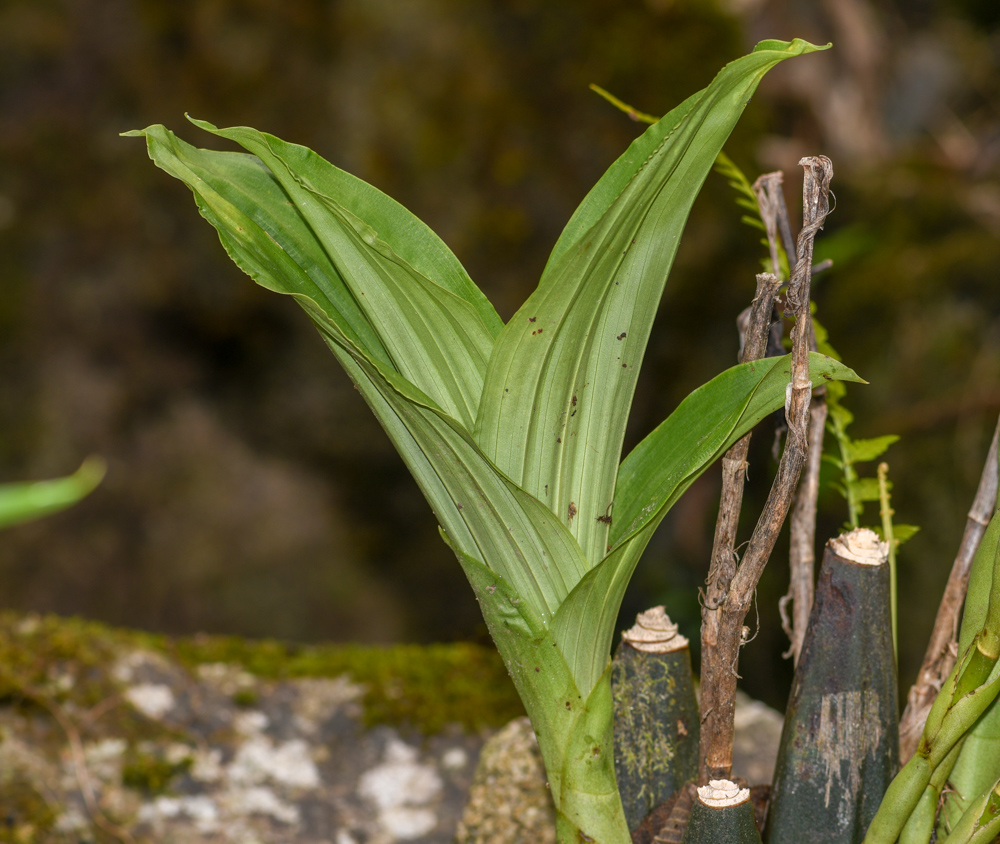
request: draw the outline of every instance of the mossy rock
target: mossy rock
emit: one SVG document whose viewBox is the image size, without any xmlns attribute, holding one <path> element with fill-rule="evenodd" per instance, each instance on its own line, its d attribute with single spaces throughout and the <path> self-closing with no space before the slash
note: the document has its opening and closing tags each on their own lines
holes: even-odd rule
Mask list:
<svg viewBox="0 0 1000 844">
<path fill-rule="evenodd" d="M 434 844 L 450 843 L 468 792 L 480 747 L 490 731 L 523 711 L 498 655 L 484 648 L 467 644 L 398 647 L 318 646 L 206 636 L 178 639 L 117 629 L 81 620 L 2 613 L 0 617 L 0 806 L 0 842 L 113 841 L 115 830 L 137 842 L 262 841 L 294 842 L 328 838 L 345 841 L 409 839 Z"/>
</svg>

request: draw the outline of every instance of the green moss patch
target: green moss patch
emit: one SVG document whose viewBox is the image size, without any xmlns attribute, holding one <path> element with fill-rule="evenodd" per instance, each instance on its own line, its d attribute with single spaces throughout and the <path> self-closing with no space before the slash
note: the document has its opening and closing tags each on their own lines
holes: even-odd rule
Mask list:
<svg viewBox="0 0 1000 844">
<path fill-rule="evenodd" d="M 176 762 L 169 761 L 156 754 L 133 751 L 128 754 L 122 769 L 122 785 L 140 791 L 150 796 L 161 794 L 168 790 L 174 778 L 189 771 L 193 764 L 193 759 L 188 757 Z"/>
<path fill-rule="evenodd" d="M 238 665 L 258 678 L 272 680 L 349 675 L 353 681 L 365 687 L 364 706 L 366 725 L 387 724 L 413 727 L 428 735 L 438 732 L 447 724 L 458 724 L 471 731 L 498 726 L 523 713 L 522 706 L 498 654 L 491 649 L 467 643 L 378 647 L 353 645 L 302 645 L 272 640 L 250 640 L 234 636 L 200 636 L 173 639 L 160 635 L 112 628 L 76 618 L 26 616 L 8 612 L 0 613 L 0 701 L 31 704 L 43 699 L 59 702 L 70 700 L 80 707 L 92 707 L 120 692 L 120 685 L 110 676 L 109 667 L 130 649 L 143 648 L 160 652 L 189 667 L 218 662 Z M 238 705 L 252 706 L 255 699 L 253 690 L 239 693 Z M 136 718 L 135 728 L 141 733 L 151 728 L 148 719 Z M 114 716 L 117 722 L 128 717 L 127 706 Z"/>
<path fill-rule="evenodd" d="M 427 734 L 438 732 L 448 723 L 457 723 L 470 730 L 499 726 L 525 712 L 497 652 L 474 644 L 400 645 L 385 647 L 350 645 L 298 645 L 270 640 L 255 641 L 236 637 L 197 637 L 175 640 L 170 649 L 184 663 L 190 665 L 217 662 L 237 664 L 256 676 L 268 679 L 288 679 L 302 677 L 331 677 L 346 674 L 366 688 L 364 703 L 366 725 L 387 724 L 414 726 Z"/>
</svg>

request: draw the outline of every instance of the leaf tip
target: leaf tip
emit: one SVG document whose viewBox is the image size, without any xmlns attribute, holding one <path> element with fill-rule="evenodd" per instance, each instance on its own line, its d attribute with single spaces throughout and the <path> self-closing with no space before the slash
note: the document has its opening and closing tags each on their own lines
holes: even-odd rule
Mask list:
<svg viewBox="0 0 1000 844">
<path fill-rule="evenodd" d="M 754 47 L 753 52 L 771 51 L 784 52 L 795 56 L 826 50 L 832 47 L 832 42 L 822 45 L 816 45 L 798 37 L 789 42 L 776 39 L 768 39 L 760 42 Z"/>
<path fill-rule="evenodd" d="M 198 119 L 192 116 L 187 112 L 185 112 L 185 118 L 194 125 L 206 131 L 214 133 L 218 132 L 218 127 L 211 123 L 210 122 Z"/>
</svg>

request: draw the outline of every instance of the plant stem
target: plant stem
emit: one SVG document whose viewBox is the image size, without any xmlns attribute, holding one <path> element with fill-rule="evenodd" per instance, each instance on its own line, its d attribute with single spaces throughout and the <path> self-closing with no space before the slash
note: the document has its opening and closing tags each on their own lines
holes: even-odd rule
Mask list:
<svg viewBox="0 0 1000 844">
<path fill-rule="evenodd" d="M 998 436 L 1000 432 L 1000 420 L 998 420 L 977 491 L 969 512 L 965 529 L 937 614 L 930 638 L 917 679 L 908 694 L 906 707 L 900 722 L 900 757 L 903 764 L 915 751 L 928 713 L 936 695 L 954 666 L 958 651 L 958 628 L 961 611 L 967 589 L 971 564 L 997 504 L 998 484 Z"/>
<path fill-rule="evenodd" d="M 781 171 L 761 175 L 754 183 L 753 188 L 765 227 L 769 248 L 772 272 L 776 275 L 781 275 L 778 239 L 779 217 L 780 213 L 784 210 L 784 221 L 787 228 L 787 214 L 781 189 L 783 175 Z M 795 259 L 790 257 L 790 262 Z"/>
<path fill-rule="evenodd" d="M 885 461 L 878 465 L 877 474 L 879 489 L 880 513 L 884 540 L 889 544 L 888 557 L 890 580 L 890 600 L 893 652 L 898 661 L 897 618 L 897 594 L 896 543 L 893 533 L 892 516 L 894 512 L 890 505 L 888 477 L 888 465 Z"/>
<path fill-rule="evenodd" d="M 812 386 L 808 376 L 808 356 L 811 336 L 809 302 L 813 242 L 829 210 L 829 183 L 832 176 L 832 165 L 826 156 L 803 158 L 800 163 L 805 169 L 803 196 L 805 225 L 799 235 L 798 257 L 788 291 L 789 308 L 795 315 L 796 321 L 791 333 L 792 343 L 791 380 L 785 404 L 789 433 L 776 477 L 741 564 L 737 569 L 718 609 L 717 625 L 713 629 L 704 623 L 702 632 L 701 713 L 702 726 L 700 747 L 699 778 L 703 781 L 726 778 L 731 774 L 738 656 L 743 639 L 743 622 L 752 602 L 756 586 L 788 511 L 807 451 L 807 428 Z"/>
<path fill-rule="evenodd" d="M 778 601 L 783 628 L 790 639 L 790 648 L 783 656 L 792 656 L 793 663 L 797 665 L 814 599 L 815 536 L 817 504 L 823 440 L 827 415 L 827 406 L 823 395 L 816 395 L 810 409 L 808 454 L 796 494 L 790 525 L 790 580 L 788 593 Z M 786 606 L 790 600 L 792 604 L 792 617 L 789 623 Z"/>
<path fill-rule="evenodd" d="M 823 388 L 816 391 L 810 410 L 809 437 L 809 453 L 797 491 L 790 526 L 790 580 L 788 593 L 779 600 L 779 610 L 783 628 L 791 640 L 790 648 L 783 656 L 791 655 L 797 664 L 813 602 L 815 557 L 815 530 L 820 468 L 827 410 Z M 791 235 L 788 213 L 782 190 L 783 174 L 779 171 L 762 175 L 755 181 L 753 188 L 764 224 L 773 268 L 778 271 L 782 242 L 786 257 L 794 266 L 796 249 Z M 810 331 L 810 348 L 816 351 L 815 334 Z M 787 606 L 792 602 L 792 619 L 788 619 Z M 811 273 L 816 274 L 818 268 L 814 266 Z"/>
<path fill-rule="evenodd" d="M 706 654 L 712 654 L 720 639 L 723 610 L 722 606 L 726 599 L 737 567 L 735 542 L 742 500 L 750 437 L 749 432 L 734 444 L 722 458 L 722 489 L 707 583 L 702 609 L 702 650 L 701 677 L 706 678 Z M 756 294 L 750 308 L 750 316 L 742 338 L 743 351 L 740 358 L 743 363 L 763 358 L 766 351 L 775 296 L 781 284 L 780 278 L 770 272 L 757 275 Z M 714 685 L 702 682 L 700 720 L 705 722 L 705 712 L 713 707 Z M 708 782 L 708 777 L 703 767 L 705 755 L 699 751 L 699 781 Z"/>
</svg>

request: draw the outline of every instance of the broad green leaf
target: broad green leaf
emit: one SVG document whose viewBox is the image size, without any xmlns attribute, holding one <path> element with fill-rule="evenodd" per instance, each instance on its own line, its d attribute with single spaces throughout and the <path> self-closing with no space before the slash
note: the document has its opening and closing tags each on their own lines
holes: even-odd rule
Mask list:
<svg viewBox="0 0 1000 844">
<path fill-rule="evenodd" d="M 790 356 L 785 356 L 732 367 L 690 394 L 668 418 L 635 447 L 622 463 L 618 473 L 610 541 L 613 545 L 640 528 L 664 507 L 672 504 L 694 479 L 707 460 L 711 461 L 768 414 L 784 406 L 785 392 L 789 379 Z M 814 384 L 836 380 L 863 382 L 851 369 L 830 358 L 810 353 L 810 377 Z"/>
<path fill-rule="evenodd" d="M 880 456 L 894 443 L 899 440 L 899 435 L 887 435 L 869 439 L 851 440 L 847 445 L 847 458 L 852 463 L 860 463 L 873 460 Z"/>
<path fill-rule="evenodd" d="M 373 360 L 406 379 L 441 408 L 471 429 L 477 411 L 487 362 L 499 319 L 483 319 L 483 299 L 446 248 L 413 216 L 373 188 L 333 167 L 310 151 L 248 129 L 215 130 L 200 122 L 199 126 L 240 141 L 258 157 L 193 148 L 159 125 L 134 134 L 145 135 L 150 156 L 158 166 L 185 182 L 193 192 L 201 212 L 219 231 L 220 239 L 234 261 L 258 283 L 277 292 L 301 294 L 316 302 L 341 331 Z M 304 171 L 294 176 L 282 154 Z M 428 257 L 405 239 L 410 232 Z M 340 191 L 335 200 L 321 191 L 335 188 Z M 371 220 L 387 226 L 382 232 L 374 228 Z M 403 254 L 419 262 L 414 267 Z M 422 270 L 439 275 L 430 279 Z"/>
<path fill-rule="evenodd" d="M 820 49 L 800 40 L 789 43 L 771 42 L 725 67 L 710 85 L 649 128 L 610 169 L 583 201 L 556 245 L 538 287 L 501 333 L 490 360 L 475 434 L 486 455 L 515 482 L 547 504 L 567 524 L 592 562 L 603 558 L 609 527 L 597 519 L 610 508 L 627 416 L 648 337 L 689 210 L 716 157 L 764 73 L 782 60 Z"/>
<path fill-rule="evenodd" d="M 580 688 L 586 690 L 601 677 L 609 659 L 615 623 L 627 583 L 643 551 L 663 516 L 697 477 L 758 422 L 783 406 L 790 377 L 788 357 L 734 366 L 688 396 L 666 420 L 635 448 L 620 467 L 611 535 L 613 545 L 609 554 L 576 585 L 557 613 L 552 630 Z M 810 376 L 815 383 L 830 378 L 861 380 L 847 367 L 815 353 L 810 358 Z"/>
<path fill-rule="evenodd" d="M 504 578 L 528 603 L 534 613 L 544 620 L 549 620 L 587 568 L 577 542 L 547 508 L 504 477 L 481 452 L 464 427 L 440 411 L 415 402 L 395 388 L 370 361 L 343 341 L 332 324 L 314 316 L 326 340 L 356 382 L 417 480 L 452 544 L 490 567 L 498 577 Z"/>
<path fill-rule="evenodd" d="M 610 665 L 588 693 L 582 692 L 550 631 L 519 594 L 487 567 L 452 545 L 475 592 L 488 627 L 524 703 L 537 736 L 547 772 L 549 788 L 561 823 L 568 823 L 588 837 L 572 836 L 573 840 L 591 840 L 597 842 L 626 842 L 630 840 L 614 775 Z"/>
<path fill-rule="evenodd" d="M 293 296 L 308 313 L 378 417 L 420 485 L 445 530 L 464 551 L 486 562 L 511 582 L 541 616 L 550 617 L 587 568 L 575 540 L 545 507 L 509 482 L 481 453 L 462 422 L 471 427 L 474 393 L 480 388 L 471 373 L 483 371 L 488 336 L 470 301 L 416 273 L 379 239 L 359 237 L 344 212 L 319 209 L 315 196 L 291 183 L 289 195 L 256 159 L 248 155 L 209 152 L 188 146 L 159 126 L 145 132 L 151 156 L 155 162 L 190 185 L 203 214 L 219 231 L 220 239 L 238 265 L 263 286 Z M 377 321 L 366 309 L 379 284 L 398 292 L 422 314 L 434 314 L 435 323 Z M 411 363 L 398 366 L 393 353 L 394 343 L 423 343 L 433 354 L 424 357 L 420 370 Z M 316 219 L 327 213 L 326 240 L 312 233 L 324 227 Z M 459 371 L 471 376 L 459 391 L 453 390 Z M 310 208 L 307 216 L 290 203 L 290 194 Z M 355 266 L 344 270 L 348 262 L 330 245 L 352 256 Z M 363 279 L 345 282 L 352 272 Z M 364 263 L 376 268 L 364 273 Z"/>
<path fill-rule="evenodd" d="M 104 477 L 106 466 L 102 458 L 92 457 L 86 460 L 74 474 L 61 478 L 43 481 L 4 484 L 0 485 L 0 528 L 6 527 L 36 519 L 66 509 L 90 493 Z"/>
</svg>

